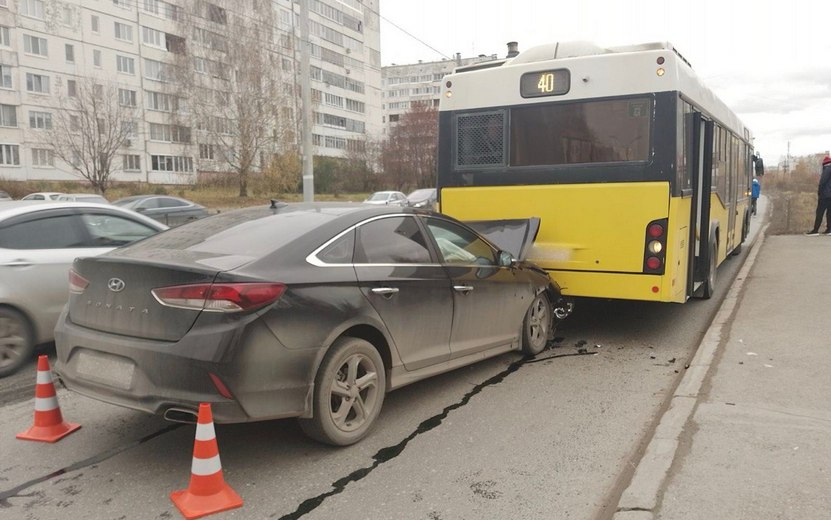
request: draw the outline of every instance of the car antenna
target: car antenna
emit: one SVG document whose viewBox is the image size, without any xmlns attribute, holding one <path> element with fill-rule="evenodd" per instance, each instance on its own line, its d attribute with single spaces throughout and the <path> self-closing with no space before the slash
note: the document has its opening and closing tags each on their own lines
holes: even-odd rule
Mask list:
<svg viewBox="0 0 831 520">
<path fill-rule="evenodd" d="M 270 208 L 273 209 L 278 209 L 278 208 L 287 206 L 287 204 L 278 200 L 279 199 L 270 199 Z"/>
</svg>

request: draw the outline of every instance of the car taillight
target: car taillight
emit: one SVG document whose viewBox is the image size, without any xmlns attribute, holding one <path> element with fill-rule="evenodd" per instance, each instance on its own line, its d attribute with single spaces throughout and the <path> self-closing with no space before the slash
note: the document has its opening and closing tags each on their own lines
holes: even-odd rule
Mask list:
<svg viewBox="0 0 831 520">
<path fill-rule="evenodd" d="M 70 269 L 68 274 L 69 280 L 69 289 L 70 293 L 78 294 L 82 294 L 90 282 L 84 278 L 80 275 L 73 269 Z"/>
<path fill-rule="evenodd" d="M 199 284 L 172 286 L 153 289 L 152 294 L 162 305 L 193 310 L 201 310 L 217 312 L 239 312 L 252 310 L 273 303 L 281 297 L 287 287 L 283 284 L 277 283 L 233 283 Z"/>
</svg>

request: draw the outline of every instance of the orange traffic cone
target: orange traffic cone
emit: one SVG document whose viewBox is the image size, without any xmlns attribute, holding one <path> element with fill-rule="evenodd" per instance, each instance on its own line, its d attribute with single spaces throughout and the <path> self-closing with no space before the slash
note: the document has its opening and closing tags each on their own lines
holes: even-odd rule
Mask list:
<svg viewBox="0 0 831 520">
<path fill-rule="evenodd" d="M 53 443 L 80 428 L 80 424 L 69 423 L 64 421 L 59 406 L 47 355 L 40 355 L 38 359 L 35 400 L 34 425 L 15 437 L 19 439 L 47 442 Z"/>
<path fill-rule="evenodd" d="M 211 514 L 243 506 L 242 498 L 229 486 L 224 481 L 216 439 L 210 404 L 206 403 L 200 403 L 195 439 L 190 482 L 188 489 L 171 492 L 170 498 L 186 519 L 190 520 Z"/>
</svg>

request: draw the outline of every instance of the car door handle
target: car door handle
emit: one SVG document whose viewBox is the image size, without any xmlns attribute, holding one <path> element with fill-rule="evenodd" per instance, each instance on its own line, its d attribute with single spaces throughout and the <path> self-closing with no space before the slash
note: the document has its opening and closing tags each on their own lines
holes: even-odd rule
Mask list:
<svg viewBox="0 0 831 520">
<path fill-rule="evenodd" d="M 399 292 L 399 288 L 387 287 L 380 287 L 371 289 L 372 293 L 381 295 L 388 296 Z"/>
<path fill-rule="evenodd" d="M 27 267 L 32 265 L 32 263 L 28 261 L 22 260 L 14 260 L 16 261 L 9 262 L 5 264 L 3 264 L 4 266 L 13 267 Z"/>
<path fill-rule="evenodd" d="M 456 292 L 465 293 L 466 293 L 470 292 L 474 290 L 474 286 L 464 285 L 454 285 L 453 288 Z"/>
</svg>

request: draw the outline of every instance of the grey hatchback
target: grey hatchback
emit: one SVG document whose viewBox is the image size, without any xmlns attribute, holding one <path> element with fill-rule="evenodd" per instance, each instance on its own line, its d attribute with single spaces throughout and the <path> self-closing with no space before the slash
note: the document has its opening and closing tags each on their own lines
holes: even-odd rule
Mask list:
<svg viewBox="0 0 831 520">
<path fill-rule="evenodd" d="M 202 218 L 209 214 L 206 208 L 191 201 L 177 197 L 162 195 L 137 195 L 116 200 L 113 204 L 117 206 L 127 208 L 145 215 L 171 227 Z"/>
<path fill-rule="evenodd" d="M 70 279 L 70 301 L 56 328 L 57 372 L 68 389 L 100 400 L 178 420 L 193 421 L 200 402 L 211 402 L 216 422 L 240 422 L 298 416 L 303 430 L 314 439 L 336 445 L 348 445 L 365 437 L 378 415 L 386 391 L 514 349 L 533 355 L 543 350 L 557 323 L 567 312 L 558 287 L 540 268 L 513 258 L 465 225 L 441 214 L 409 208 L 328 203 L 274 204 L 270 207 L 247 208 L 209 217 L 98 257 L 76 260 Z"/>
</svg>

